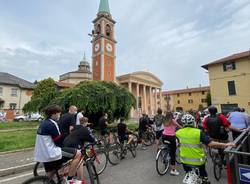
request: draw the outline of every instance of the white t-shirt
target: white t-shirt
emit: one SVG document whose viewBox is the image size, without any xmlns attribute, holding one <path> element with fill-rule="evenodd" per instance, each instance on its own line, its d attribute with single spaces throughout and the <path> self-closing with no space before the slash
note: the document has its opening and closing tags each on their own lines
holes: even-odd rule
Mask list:
<svg viewBox="0 0 250 184">
<path fill-rule="evenodd" d="M 77 115 L 76 120 L 76 125 L 80 125 L 80 119 L 84 117 L 82 113 L 80 111 Z"/>
</svg>

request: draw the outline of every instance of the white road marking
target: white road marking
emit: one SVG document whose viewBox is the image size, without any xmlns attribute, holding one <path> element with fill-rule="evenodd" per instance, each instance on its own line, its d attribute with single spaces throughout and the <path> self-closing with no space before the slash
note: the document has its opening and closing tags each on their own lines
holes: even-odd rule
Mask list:
<svg viewBox="0 0 250 184">
<path fill-rule="evenodd" d="M 9 179 L 0 180 L 0 183 L 6 182 L 20 178 L 25 177 L 31 175 L 33 175 L 33 173 L 27 173 L 29 174 L 25 174 L 14 177 L 8 178 Z"/>
<path fill-rule="evenodd" d="M 33 172 L 32 172 L 30 173 L 29 173 L 17 176 L 2 180 L 0 180 L 0 183 L 6 182 L 20 178 L 21 178 L 32 175 L 33 178 Z M 40 171 L 37 172 L 39 173 L 44 172 L 42 170 Z"/>
</svg>

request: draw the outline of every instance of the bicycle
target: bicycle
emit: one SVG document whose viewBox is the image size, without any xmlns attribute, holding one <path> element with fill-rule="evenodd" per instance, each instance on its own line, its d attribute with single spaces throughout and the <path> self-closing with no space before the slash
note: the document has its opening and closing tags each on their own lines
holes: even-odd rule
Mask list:
<svg viewBox="0 0 250 184">
<path fill-rule="evenodd" d="M 170 146 L 169 148 L 170 142 L 165 140 L 163 141 L 164 145 L 164 146 L 159 149 L 157 153 L 156 160 L 156 170 L 158 174 L 162 176 L 166 174 L 169 168 L 170 164 Z"/>
<path fill-rule="evenodd" d="M 104 151 L 106 153 L 108 160 L 108 162 L 112 165 L 116 165 L 120 163 L 120 161 L 121 147 L 119 142 L 118 137 L 114 132 L 114 130 L 111 130 L 112 138 L 112 143 L 110 139 L 109 140 L 109 135 L 101 136 L 100 139 L 101 144 L 98 147 L 99 149 Z"/>
<path fill-rule="evenodd" d="M 103 173 L 107 166 L 108 161 L 108 157 L 106 153 L 102 150 L 97 148 L 95 148 L 95 145 L 93 149 L 95 150 L 96 154 L 94 161 L 94 164 L 96 168 L 97 174 L 99 175 Z M 34 166 L 33 171 L 33 175 L 36 176 L 44 175 L 45 173 L 44 166 L 43 168 L 43 163 L 37 162 Z"/>
<path fill-rule="evenodd" d="M 144 132 L 144 138 L 146 147 L 147 146 L 152 146 L 150 145 L 154 144 L 155 140 L 155 133 L 153 129 L 154 128 L 148 128 L 146 132 Z"/>
<path fill-rule="evenodd" d="M 87 180 L 87 183 L 92 184 L 100 184 L 99 176 L 98 176 L 94 162 L 96 154 L 95 150 L 94 149 L 94 144 L 88 144 L 84 146 L 84 147 L 81 151 L 82 155 L 82 159 L 80 161 L 78 165 L 78 169 L 84 163 L 85 167 L 86 166 L 88 176 L 87 179 L 85 174 L 85 180 Z M 64 184 L 66 181 L 66 177 L 68 174 L 68 170 L 69 166 L 73 159 L 72 159 L 67 162 L 63 164 L 58 168 L 55 168 L 55 171 L 50 175 L 53 177 L 43 176 L 36 176 L 25 181 L 23 184 L 40 184 L 38 183 L 45 184 Z"/>
<path fill-rule="evenodd" d="M 220 180 L 222 171 L 223 169 L 223 164 L 225 161 L 225 157 L 222 161 L 222 158 L 219 152 L 219 149 L 211 149 L 212 154 L 213 158 L 212 156 L 213 166 L 213 171 L 215 179 L 218 181 Z"/>
</svg>

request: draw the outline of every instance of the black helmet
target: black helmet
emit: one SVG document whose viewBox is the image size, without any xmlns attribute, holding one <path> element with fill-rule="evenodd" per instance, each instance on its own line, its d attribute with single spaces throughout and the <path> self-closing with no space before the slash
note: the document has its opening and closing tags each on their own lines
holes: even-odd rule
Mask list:
<svg viewBox="0 0 250 184">
<path fill-rule="evenodd" d="M 215 114 L 218 112 L 217 108 L 214 106 L 210 106 L 208 109 L 209 113 L 214 115 Z"/>
</svg>

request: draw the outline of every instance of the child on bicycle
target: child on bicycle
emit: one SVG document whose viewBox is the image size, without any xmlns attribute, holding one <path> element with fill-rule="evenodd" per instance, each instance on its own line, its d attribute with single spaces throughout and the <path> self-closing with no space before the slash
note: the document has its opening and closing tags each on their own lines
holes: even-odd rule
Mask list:
<svg viewBox="0 0 250 184">
<path fill-rule="evenodd" d="M 133 140 L 133 136 L 131 135 L 131 131 L 128 129 L 126 123 L 125 125 L 125 120 L 124 118 L 120 118 L 120 122 L 117 126 L 118 136 L 120 143 L 124 143 L 124 141 L 127 141 L 127 145 L 131 145 L 130 144 L 132 141 Z"/>
<path fill-rule="evenodd" d="M 177 145 L 176 138 L 176 129 L 177 127 L 181 128 L 181 126 L 175 121 L 172 113 L 171 112 L 167 112 L 165 117 L 164 120 L 164 129 L 162 137 L 163 142 L 164 142 L 164 140 L 170 142 L 169 148 L 170 147 L 171 167 L 171 169 L 170 174 L 173 175 L 178 176 L 179 174 L 179 173 L 176 169 L 176 143 Z"/>
</svg>

